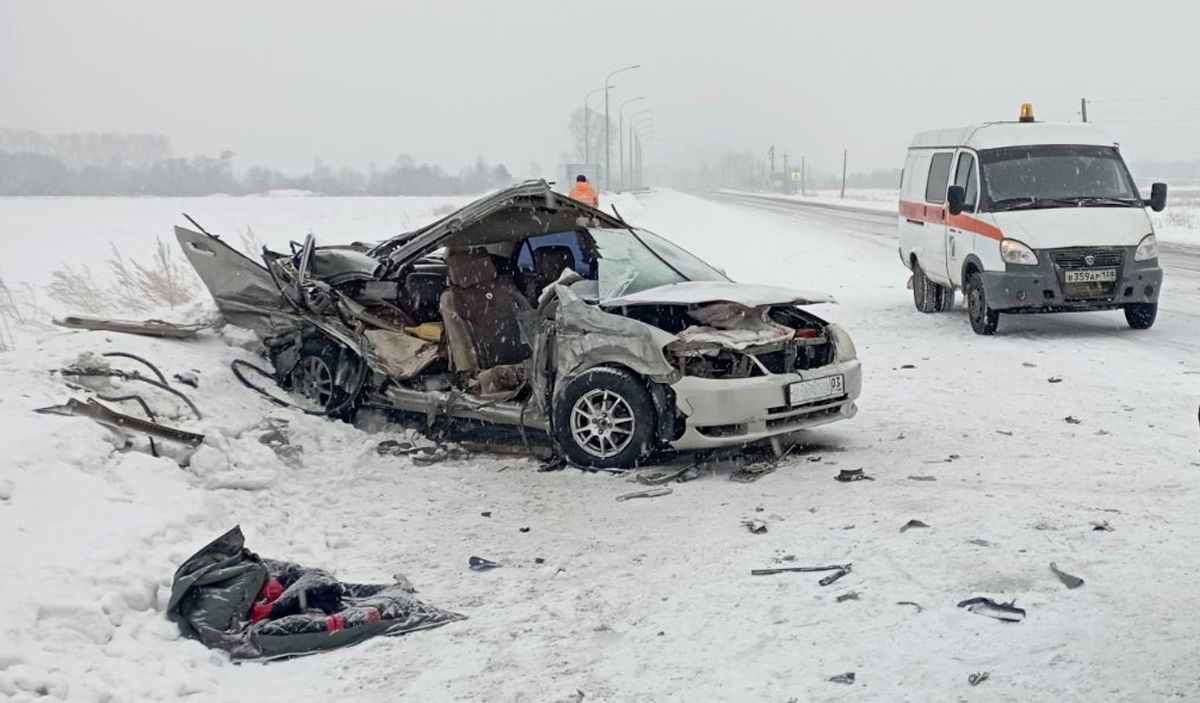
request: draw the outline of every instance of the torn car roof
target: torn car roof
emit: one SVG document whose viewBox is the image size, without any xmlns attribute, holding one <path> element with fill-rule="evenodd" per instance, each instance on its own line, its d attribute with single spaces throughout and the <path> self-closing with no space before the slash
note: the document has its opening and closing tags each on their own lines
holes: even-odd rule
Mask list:
<svg viewBox="0 0 1200 703">
<path fill-rule="evenodd" d="M 601 306 L 614 307 L 644 305 L 692 305 L 719 302 L 732 302 L 754 308 L 773 305 L 804 305 L 837 302 L 831 295 L 775 286 L 712 281 L 687 281 L 650 288 L 633 294 L 602 301 Z"/>
</svg>

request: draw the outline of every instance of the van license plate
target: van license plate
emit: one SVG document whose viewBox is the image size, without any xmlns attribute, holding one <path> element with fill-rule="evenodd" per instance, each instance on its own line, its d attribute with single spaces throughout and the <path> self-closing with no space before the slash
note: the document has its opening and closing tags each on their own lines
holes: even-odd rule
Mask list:
<svg viewBox="0 0 1200 703">
<path fill-rule="evenodd" d="M 1088 269 L 1073 271 L 1069 271 L 1065 273 L 1065 283 L 1113 282 L 1117 280 L 1117 270 L 1114 268 L 1106 268 L 1104 269 Z"/>
<path fill-rule="evenodd" d="M 836 375 L 823 378 L 792 383 L 788 387 L 788 394 L 789 404 L 793 406 L 838 397 L 845 395 L 844 375 Z"/>
</svg>

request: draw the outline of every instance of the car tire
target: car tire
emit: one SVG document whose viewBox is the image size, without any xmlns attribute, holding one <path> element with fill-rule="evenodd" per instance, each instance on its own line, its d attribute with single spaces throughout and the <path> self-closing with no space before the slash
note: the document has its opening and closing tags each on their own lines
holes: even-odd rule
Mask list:
<svg viewBox="0 0 1200 703">
<path fill-rule="evenodd" d="M 303 396 L 332 416 L 345 415 L 349 399 L 347 391 L 336 383 L 337 369 L 343 361 L 343 354 L 349 354 L 333 341 L 320 337 L 310 337 L 303 342 L 297 363 L 288 374 L 287 381 L 289 390 Z"/>
<path fill-rule="evenodd" d="M 1157 314 L 1158 303 L 1139 303 L 1137 304 L 1127 304 L 1124 308 L 1125 317 L 1129 327 L 1140 330 L 1149 329 L 1155 322 Z"/>
<path fill-rule="evenodd" d="M 969 274 L 964 292 L 969 317 L 972 328 L 975 333 L 981 335 L 993 335 L 997 329 L 1000 313 L 988 307 L 981 274 L 976 271 Z"/>
<path fill-rule="evenodd" d="M 649 455 L 655 433 L 655 408 L 650 393 L 643 382 L 628 371 L 609 367 L 599 367 L 586 372 L 568 382 L 554 410 L 554 428 L 557 441 L 566 459 L 578 466 L 597 469 L 634 468 Z"/>
<path fill-rule="evenodd" d="M 926 277 L 919 264 L 914 262 L 912 266 L 913 281 L 912 285 L 914 305 L 919 312 L 926 313 L 933 313 L 938 309 L 939 291 L 940 286 Z"/>
</svg>

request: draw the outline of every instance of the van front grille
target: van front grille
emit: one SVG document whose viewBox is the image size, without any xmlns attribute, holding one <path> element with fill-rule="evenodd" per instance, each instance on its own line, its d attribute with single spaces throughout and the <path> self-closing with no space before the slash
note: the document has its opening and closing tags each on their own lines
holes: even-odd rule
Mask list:
<svg viewBox="0 0 1200 703">
<path fill-rule="evenodd" d="M 1122 251 L 1115 249 L 1071 249 L 1055 251 L 1051 256 L 1055 264 L 1064 269 L 1100 268 L 1107 267 L 1119 267 L 1122 262 Z"/>
</svg>

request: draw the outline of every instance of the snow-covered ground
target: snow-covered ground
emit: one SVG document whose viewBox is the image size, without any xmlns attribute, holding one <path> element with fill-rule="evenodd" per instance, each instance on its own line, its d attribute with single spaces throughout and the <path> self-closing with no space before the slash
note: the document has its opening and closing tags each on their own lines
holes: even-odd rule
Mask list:
<svg viewBox="0 0 1200 703">
<path fill-rule="evenodd" d="M 1119 313 L 1003 318 L 997 338 L 973 335 L 962 310 L 927 316 L 914 312 L 887 220 L 784 206 L 762 209 L 661 191 L 617 201 L 623 215 L 695 251 L 740 280 L 830 291 L 841 303 L 813 308 L 851 330 L 865 367 L 860 416 L 815 432 L 773 473 L 752 484 L 731 483 L 720 469 L 654 500 L 615 502 L 631 486 L 624 477 L 568 471 L 540 474 L 531 460 L 480 456 L 423 467 L 373 451 L 379 441 L 409 435 L 399 427 L 372 432 L 271 406 L 230 377 L 231 359 L 253 359 L 251 335 L 229 327 L 183 343 L 57 328 L 41 318 L 9 323 L 15 349 L 0 354 L 0 565 L 0 694 L 13 700 L 562 701 L 584 701 L 1037 700 L 1191 700 L 1200 697 L 1200 638 L 1188 613 L 1197 592 L 1200 360 L 1200 274 L 1163 256 L 1168 279 L 1156 328 L 1131 332 Z M 470 617 L 442 628 L 287 662 L 237 666 L 180 635 L 161 615 L 173 571 L 184 558 L 235 523 L 242 524 L 251 550 L 326 568 L 347 580 L 379 581 L 403 572 L 430 603 Z M 439 203 L 392 199 L 221 199 L 175 201 L 114 199 L 0 200 L 0 259 L 9 280 L 31 280 L 117 234 L 127 255 L 139 256 L 187 210 L 210 230 L 235 235 L 249 223 L 264 242 L 315 231 L 325 241 L 378 238 L 430 219 Z M 149 387 L 139 389 L 168 422 L 207 434 L 187 471 L 170 460 L 115 451 L 105 430 L 84 419 L 36 415 L 30 410 L 80 396 L 52 372 L 84 353 L 115 350 L 145 355 L 168 374 L 197 369 L 201 387 L 189 390 L 205 419 Z M 1014 600 L 1029 613 L 1022 624 L 1001 623 L 954 606 L 976 594 Z M 749 575 L 751 568 L 848 562 L 854 572 L 829 587 L 817 586 L 818 574 Z M 259 440 L 281 428 L 292 448 L 283 459 Z M 185 320 L 211 315 L 212 303 L 204 298 L 170 315 Z M 1087 583 L 1068 591 L 1049 570 L 1051 560 Z M 842 484 L 831 478 L 841 469 L 863 468 L 876 480 Z M 486 573 L 466 569 L 471 554 L 506 564 Z M 739 522 L 747 516 L 767 520 L 767 534 L 750 534 Z M 992 675 L 975 690 L 966 678 L 979 670 Z M 857 674 L 851 686 L 827 681 L 849 670 Z M 899 532 L 911 518 L 931 526 Z"/>
</svg>

